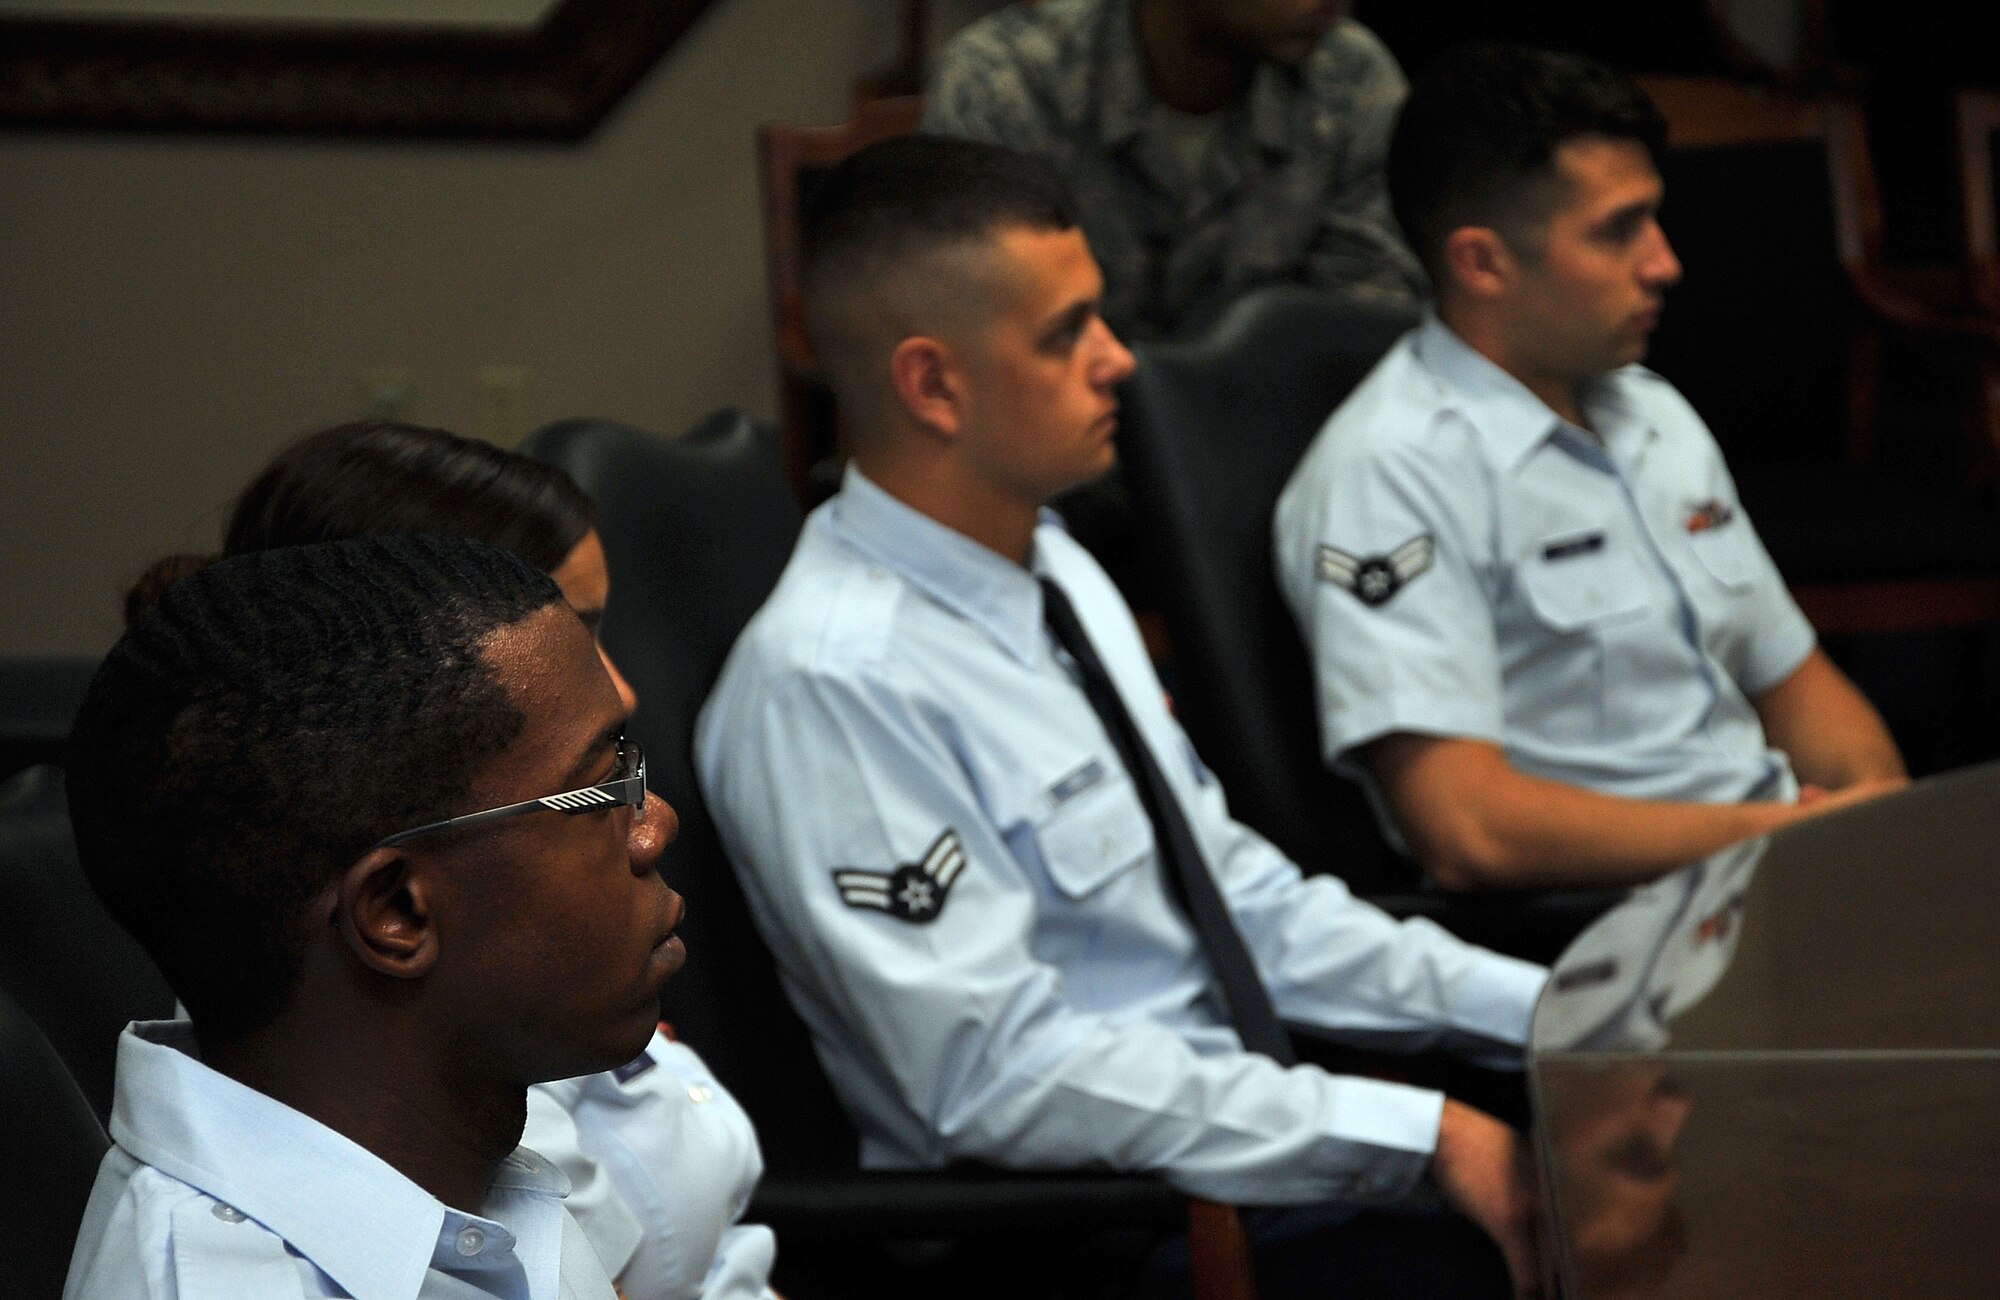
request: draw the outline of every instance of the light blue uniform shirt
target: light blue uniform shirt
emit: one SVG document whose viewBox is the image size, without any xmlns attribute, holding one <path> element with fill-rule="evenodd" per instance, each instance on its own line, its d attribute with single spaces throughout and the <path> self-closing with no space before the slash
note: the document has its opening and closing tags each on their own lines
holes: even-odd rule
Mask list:
<svg viewBox="0 0 2000 1300">
<path fill-rule="evenodd" d="M 527 1121 L 521 1144 L 552 1161 L 573 1185 L 565 1204 L 627 1300 L 753 1300 L 766 1296 L 776 1245 L 770 1228 L 738 1223 L 763 1171 L 761 1153 L 749 1118 L 691 1049 L 656 1032 L 645 1053 L 618 1070 L 539 1085 L 529 1090 Z"/>
<path fill-rule="evenodd" d="M 778 587 L 737 644 L 697 727 L 697 771 L 752 908 L 836 1088 L 857 1120 L 869 1167 L 935 1167 L 965 1157 L 1007 1166 L 1158 1171 L 1189 1193 L 1250 1205 L 1393 1199 L 1413 1190 L 1434 1146 L 1442 1099 L 1435 1092 L 1278 1064 L 1240 1048 L 1195 935 L 1167 891 L 1147 816 L 1110 740 L 1044 627 L 1038 574 L 1063 587 L 1175 791 L 1282 1016 L 1365 1040 L 1415 1047 L 1444 1042 L 1517 1059 L 1544 971 L 1461 943 L 1426 921 L 1396 922 L 1328 876 L 1309 879 L 1259 836 L 1229 818 L 1221 793 L 1172 718 L 1126 606 L 1098 566 L 1049 517 L 1034 535 L 1033 574 L 902 504 L 851 469 L 841 494 L 812 515 Z"/>
<path fill-rule="evenodd" d="M 1785 756 L 1768 746 L 1751 701 L 1799 667 L 1815 638 L 1757 538 L 1710 432 L 1672 385 L 1637 365 L 1606 374 L 1584 392 L 1585 413 L 1602 442 L 1565 423 L 1528 390 L 1432 317 L 1403 338 L 1328 421 L 1281 495 L 1274 520 L 1276 575 L 1314 653 L 1324 755 L 1331 762 L 1380 735 L 1406 732 L 1492 741 L 1520 772 L 1624 797 L 1713 802 L 1792 797 L 1795 788 Z"/>
<path fill-rule="evenodd" d="M 372 1153 L 322 1124 L 199 1063 L 188 1021 L 135 1023 L 120 1038 L 109 1151 L 86 1209 L 65 1291 L 66 1300 L 300 1300 L 309 1296 L 369 1300 L 612 1300 L 613 1289 L 592 1247 L 562 1206 L 569 1184 L 559 1169 L 522 1147 L 505 1158 L 477 1215 L 449 1208 Z"/>
</svg>

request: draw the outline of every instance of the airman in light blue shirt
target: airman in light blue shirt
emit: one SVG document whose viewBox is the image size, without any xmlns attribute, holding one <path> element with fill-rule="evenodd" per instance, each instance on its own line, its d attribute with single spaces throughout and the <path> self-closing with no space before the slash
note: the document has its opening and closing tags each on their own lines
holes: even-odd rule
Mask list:
<svg viewBox="0 0 2000 1300">
<path fill-rule="evenodd" d="M 1324 756 L 1370 783 L 1391 828 L 1445 888 L 1625 883 L 1654 878 L 1724 846 L 1904 782 L 1902 762 L 1878 715 L 1823 653 L 1757 537 L 1709 430 L 1669 383 L 1637 365 L 1681 268 L 1658 222 L 1663 119 L 1630 79 L 1572 55 L 1485 46 L 1440 59 L 1415 86 L 1391 141 L 1389 171 L 1393 208 L 1437 291 L 1435 313 L 1399 343 L 1330 419 L 1282 494 L 1274 521 L 1276 574 L 1315 658 Z"/>
<path fill-rule="evenodd" d="M 969 1159 L 1007 1167 L 1152 1172 L 1195 1195 L 1251 1205 L 1305 1207 L 1335 1223 L 1362 1206 L 1409 1200 L 1425 1180 L 1496 1242 L 1518 1287 L 1533 1285 L 1517 1134 L 1493 1117 L 1427 1089 L 1292 1064 L 1280 1016 L 1332 1038 L 1408 1051 L 1436 1045 L 1516 1065 L 1545 972 L 1355 900 L 1337 878 L 1311 878 L 1236 820 L 1173 718 L 1130 612 L 1101 568 L 1042 508 L 1055 495 L 1102 477 L 1115 463 L 1116 387 L 1134 363 L 1099 315 L 1103 283 L 1065 189 L 1045 162 L 998 146 L 920 134 L 861 150 L 824 179 L 806 235 L 806 322 L 848 422 L 854 459 L 839 493 L 809 518 L 779 585 L 739 638 L 696 725 L 696 771 L 751 908 L 873 1168 L 934 1168 Z M 1483 1286 L 1506 1286 L 1501 1258 L 1478 1255 Z"/>
<path fill-rule="evenodd" d="M 698 770 L 755 912 L 841 1095 L 861 1123 L 865 1164 L 920 1169 L 972 1157 L 1010 1165 L 1155 1169 L 1202 1197 L 1259 1204 L 1386 1200 L 1409 1194 L 1428 1163 L 1442 1099 L 1436 1092 L 1276 1064 L 1241 1049 L 1194 933 L 1170 894 L 1140 795 L 1044 628 L 1039 574 L 1067 592 L 1179 797 L 1282 1017 L 1353 1039 L 1412 1049 L 1443 1043 L 1497 1060 L 1517 1060 L 1543 971 L 1463 944 L 1423 920 L 1396 923 L 1327 875 L 1307 879 L 1269 843 L 1229 817 L 1222 794 L 1171 717 L 1127 607 L 1092 559 L 1051 520 L 1038 526 L 1026 568 L 906 506 L 851 468 L 841 493 L 811 518 L 781 584 L 735 648 L 697 732 Z"/>
<path fill-rule="evenodd" d="M 134 1024 L 120 1039 L 112 1143 L 86 1211 L 64 1296 L 69 1300 L 304 1300 L 309 1297 L 352 1297 L 356 1300 L 609 1300 L 612 1286 L 597 1254 L 562 1204 L 570 1183 L 552 1163 L 522 1146 L 500 1162 L 486 1203 L 473 1212 L 449 1208 L 376 1155 L 324 1125 L 201 1064 L 191 1024 L 183 1020 Z"/>
<path fill-rule="evenodd" d="M 1790 675 L 1813 649 L 1815 637 L 1760 543 L 1708 429 L 1669 383 L 1637 365 L 1599 376 L 1582 389 L 1590 433 L 1573 426 L 1433 316 L 1401 341 L 1329 422 L 1287 485 L 1274 518 L 1280 583 L 1314 645 L 1325 753 L 1334 762 L 1382 735 L 1409 730 L 1479 739 L 1501 746 L 1518 771 L 1633 798 L 1729 802 L 1792 797 L 1796 790 L 1784 754 L 1768 746 L 1751 701 Z"/>
</svg>

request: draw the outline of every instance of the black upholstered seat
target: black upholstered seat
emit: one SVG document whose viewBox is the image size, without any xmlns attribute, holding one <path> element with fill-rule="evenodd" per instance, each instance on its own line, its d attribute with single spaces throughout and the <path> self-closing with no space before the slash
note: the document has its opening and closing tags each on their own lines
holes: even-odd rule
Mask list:
<svg viewBox="0 0 2000 1300">
<path fill-rule="evenodd" d="M 104 1130 L 60 1058 L 34 1023 L 10 998 L 0 993 L 0 1133 L 14 1171 L 0 1192 L 0 1207 L 11 1236 L 0 1267 L 0 1300 L 51 1300 L 61 1294 L 77 1232 L 99 1165 L 109 1145 Z"/>
<path fill-rule="evenodd" d="M 1248 294 L 1197 338 L 1141 345 L 1138 366 L 1124 393 L 1121 446 L 1139 527 L 1161 570 L 1157 585 L 1176 655 L 1176 711 L 1206 763 L 1219 775 L 1236 817 L 1262 832 L 1308 871 L 1332 872 L 1394 912 L 1430 914 L 1470 938 L 1510 952 L 1547 959 L 1623 891 L 1543 891 L 1445 898 L 1425 892 L 1414 865 L 1387 845 L 1357 785 L 1329 773 L 1321 759 L 1312 675 L 1303 639 L 1277 587 L 1271 558 L 1270 525 L 1278 494 L 1324 421 L 1415 319 L 1408 313 L 1357 306 L 1306 288 L 1274 287 Z"/>
<path fill-rule="evenodd" d="M 37 765 L 0 786 L 0 986 L 38 1026 L 56 1048 L 100 1119 L 108 1117 L 112 1100 L 117 1037 L 128 1021 L 170 1016 L 174 995 L 140 946 L 104 912 L 82 875 L 67 814 L 61 769 Z"/>
<path fill-rule="evenodd" d="M 802 520 L 781 466 L 776 430 L 729 410 L 672 439 L 606 421 L 568 420 L 538 430 L 523 449 L 567 470 L 595 500 L 613 586 L 603 641 L 640 698 L 631 729 L 647 746 L 653 787 L 680 812 L 682 832 L 661 863 L 666 879 L 687 898 L 688 965 L 666 986 L 662 1009 L 681 1037 L 697 1050 L 756 1122 L 769 1170 L 747 1217 L 778 1230 L 781 1253 L 779 1286 L 793 1296 L 914 1294 L 948 1279 L 954 1293 L 1004 1294 L 1023 1269 L 1044 1268 L 1055 1254 L 1011 1251 L 1010 1243 L 1026 1235 L 1048 1244 L 1107 1228 L 1170 1228 L 1189 1220 L 1188 1203 L 1158 1179 L 1088 1174 L 1012 1174 L 983 1168 L 907 1175 L 860 1172 L 858 1138 L 826 1079 L 804 1028 L 786 998 L 696 789 L 690 755 L 694 720 L 739 630 L 776 584 Z M 1248 1278 L 1226 1252 L 1197 1247 L 1197 1272 L 1241 1285 Z M 913 1243 L 896 1258 L 944 1260 L 944 1269 L 895 1270 L 884 1243 Z M 945 1241 L 985 1243 L 972 1257 L 985 1262 L 971 1276 Z M 1213 1223 L 1213 1206 L 1195 1212 L 1200 1223 Z M 1247 1295 L 1226 1285 L 1214 1296 Z"/>
</svg>

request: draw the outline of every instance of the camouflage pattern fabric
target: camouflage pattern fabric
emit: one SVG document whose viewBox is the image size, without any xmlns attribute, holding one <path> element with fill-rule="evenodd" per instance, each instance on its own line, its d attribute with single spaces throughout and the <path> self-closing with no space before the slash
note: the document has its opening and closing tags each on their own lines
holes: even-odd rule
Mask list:
<svg viewBox="0 0 2000 1300">
<path fill-rule="evenodd" d="M 1278 281 L 1301 282 L 1384 302 L 1410 304 L 1423 292 L 1424 278 L 1390 216 L 1383 170 L 1390 130 L 1407 88 L 1394 59 L 1374 35 L 1350 19 L 1338 23 L 1298 67 L 1267 63 L 1257 69 L 1245 100 L 1227 114 L 1205 158 L 1189 169 L 1176 142 L 1176 114 L 1150 97 L 1133 30 L 1131 0 L 1047 0 L 1012 6 L 964 29 L 943 50 L 926 101 L 923 129 L 1006 144 L 1050 158 L 1075 190 L 1087 238 L 1106 276 L 1105 317 L 1125 337 L 1152 337 L 1197 327 L 1247 288 Z"/>
</svg>

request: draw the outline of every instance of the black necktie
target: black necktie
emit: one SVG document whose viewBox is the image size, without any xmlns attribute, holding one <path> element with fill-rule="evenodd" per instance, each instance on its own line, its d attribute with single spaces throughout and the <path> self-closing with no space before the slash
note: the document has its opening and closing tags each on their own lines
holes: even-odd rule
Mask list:
<svg viewBox="0 0 2000 1300">
<path fill-rule="evenodd" d="M 1047 624 L 1080 671 L 1082 689 L 1115 744 L 1134 783 L 1154 829 L 1157 847 L 1173 894 L 1194 927 L 1205 956 L 1220 983 L 1233 1023 L 1244 1046 L 1287 1066 L 1296 1061 L 1266 989 L 1196 841 L 1181 806 L 1064 593 L 1049 580 L 1041 581 Z"/>
</svg>

